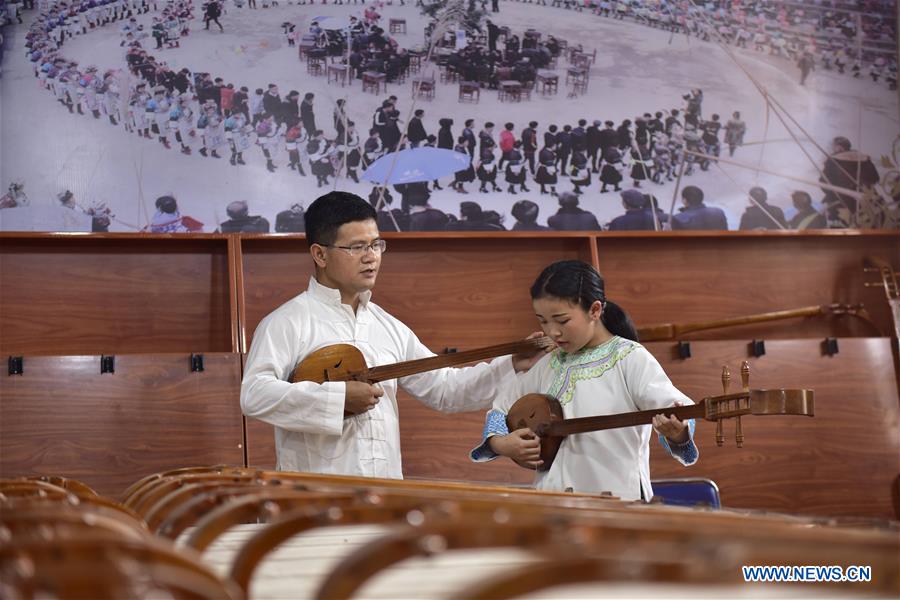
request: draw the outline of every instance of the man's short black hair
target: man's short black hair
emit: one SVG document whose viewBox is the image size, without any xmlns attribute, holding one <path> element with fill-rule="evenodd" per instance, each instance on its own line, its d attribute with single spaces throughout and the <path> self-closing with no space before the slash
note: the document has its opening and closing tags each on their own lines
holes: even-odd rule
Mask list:
<svg viewBox="0 0 900 600">
<path fill-rule="evenodd" d="M 373 207 L 359 196 L 348 192 L 338 191 L 333 191 L 319 197 L 310 205 L 306 212 L 305 223 L 306 237 L 309 245 L 316 244 L 325 246 L 333 244 L 336 239 L 338 229 L 344 224 L 357 221 L 377 220 L 377 215 Z"/>
<path fill-rule="evenodd" d="M 703 203 L 704 196 L 703 192 L 699 187 L 693 186 L 686 186 L 682 191 L 682 197 L 686 202 L 688 206 L 698 206 Z"/>
</svg>

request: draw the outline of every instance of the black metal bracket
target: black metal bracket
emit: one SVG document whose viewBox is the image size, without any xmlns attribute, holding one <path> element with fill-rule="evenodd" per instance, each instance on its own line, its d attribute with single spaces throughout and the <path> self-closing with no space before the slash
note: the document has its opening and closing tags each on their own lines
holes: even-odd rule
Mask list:
<svg viewBox="0 0 900 600">
<path fill-rule="evenodd" d="M 838 339 L 829 337 L 823 340 L 822 345 L 823 354 L 827 354 L 828 356 L 832 356 L 839 353 Z"/>
<path fill-rule="evenodd" d="M 22 375 L 24 371 L 23 360 L 23 356 L 9 356 L 8 361 L 8 375 Z"/>
<path fill-rule="evenodd" d="M 444 355 L 445 354 L 457 353 L 457 348 L 449 347 L 445 347 L 443 351 Z"/>
<path fill-rule="evenodd" d="M 103 374 L 109 373 L 114 374 L 115 372 L 115 355 L 101 355 L 100 364 L 100 373 Z"/>
<path fill-rule="evenodd" d="M 190 356 L 190 368 L 191 372 L 204 372 L 204 362 L 202 354 L 193 354 L 193 352 Z"/>
<path fill-rule="evenodd" d="M 684 360 L 685 359 L 691 358 L 691 346 L 690 342 L 684 341 L 679 341 L 677 345 L 677 349 L 678 353 L 680 359 Z"/>
<path fill-rule="evenodd" d="M 762 340 L 753 340 L 750 344 L 750 354 L 754 357 L 758 358 L 766 354 L 765 346 L 765 342 Z"/>
</svg>

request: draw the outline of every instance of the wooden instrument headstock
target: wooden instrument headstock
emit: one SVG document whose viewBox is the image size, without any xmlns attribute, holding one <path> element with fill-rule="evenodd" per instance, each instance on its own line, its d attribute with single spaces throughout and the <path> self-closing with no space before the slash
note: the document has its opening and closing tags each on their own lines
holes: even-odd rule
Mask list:
<svg viewBox="0 0 900 600">
<path fill-rule="evenodd" d="M 722 374 L 723 394 L 719 396 L 706 397 L 697 404 L 704 409 L 703 419 L 716 422 L 716 442 L 718 446 L 724 445 L 723 419 L 734 418 L 736 422 L 736 445 L 742 447 L 744 438 L 742 432 L 741 415 L 787 415 L 814 416 L 814 391 L 807 389 L 749 389 L 749 362 L 743 361 L 741 369 L 742 391 L 728 394 L 731 376 L 728 367 L 724 365 Z"/>
<path fill-rule="evenodd" d="M 897 276 L 892 266 L 886 261 L 877 257 L 867 257 L 865 261 L 868 266 L 864 267 L 864 272 L 869 273 L 878 273 L 881 277 L 882 281 L 878 283 L 872 282 L 864 282 L 865 287 L 883 287 L 888 303 L 891 308 L 894 325 L 894 330 L 893 337 L 900 338 L 900 286 L 898 282 Z"/>
</svg>

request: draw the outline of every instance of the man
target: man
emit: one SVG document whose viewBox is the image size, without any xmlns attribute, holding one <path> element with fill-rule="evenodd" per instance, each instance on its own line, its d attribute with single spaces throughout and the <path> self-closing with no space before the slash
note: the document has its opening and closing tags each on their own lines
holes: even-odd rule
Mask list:
<svg viewBox="0 0 900 600">
<path fill-rule="evenodd" d="M 560 193 L 558 200 L 560 207 L 556 213 L 548 218 L 548 224 L 551 229 L 559 231 L 569 231 L 600 230 L 601 228 L 594 214 L 579 207 L 579 201 L 577 195 L 569 191 Z"/>
<path fill-rule="evenodd" d="M 878 183 L 880 179 L 877 169 L 869 156 L 853 148 L 848 138 L 841 136 L 834 138 L 832 144 L 832 154 L 827 158 L 823 167 L 821 181 L 839 187 L 862 192 Z M 829 189 L 824 191 L 823 202 L 827 208 L 826 215 L 829 221 L 835 224 L 843 221 L 847 227 L 854 222 L 857 208 L 857 201 L 855 197 Z"/>
<path fill-rule="evenodd" d="M 679 214 L 673 215 L 672 220 L 672 229 L 677 230 L 728 230 L 727 219 L 723 210 L 719 208 L 706 206 L 703 201 L 704 197 L 703 191 L 695 186 L 686 186 L 682 191 L 682 199 L 684 206 Z"/>
<path fill-rule="evenodd" d="M 215 22 L 220 29 L 220 31 L 225 31 L 218 19 L 221 14 L 221 8 L 219 4 L 216 0 L 211 0 L 203 6 L 204 12 L 205 29 L 209 31 L 210 22 Z"/>
<path fill-rule="evenodd" d="M 812 205 L 812 200 L 810 195 L 806 192 L 798 190 L 792 193 L 791 197 L 793 205 L 797 211 L 789 223 L 790 228 L 795 230 L 818 229 L 823 229 L 827 227 L 825 216 L 817 211 Z"/>
<path fill-rule="evenodd" d="M 433 356 L 408 327 L 370 300 L 387 243 L 379 235 L 374 207 L 357 196 L 343 192 L 332 192 L 317 199 L 306 211 L 306 236 L 315 271 L 306 291 L 285 303 L 263 319 L 257 328 L 248 357 L 240 396 L 243 414 L 275 425 L 277 469 L 376 477 L 402 478 L 397 397 L 398 385 L 427 405 L 445 412 L 485 409 L 502 387 L 513 383 L 513 369 L 528 369 L 539 357 L 506 357 L 462 369 L 444 368 L 373 385 L 360 381 L 315 383 L 287 381 L 296 365 L 314 350 L 337 343 L 351 343 L 361 351 L 370 367 Z"/>
<path fill-rule="evenodd" d="M 417 148 L 427 139 L 428 135 L 424 127 L 422 120 L 424 116 L 424 109 L 417 109 L 414 114 L 413 118 L 410 119 L 407 129 L 407 138 L 412 148 Z"/>
<path fill-rule="evenodd" d="M 236 201 L 229 204 L 226 208 L 226 214 L 230 218 L 219 226 L 222 233 L 268 233 L 270 228 L 268 220 L 259 215 L 249 215 L 249 207 L 247 202 L 243 201 Z"/>
<path fill-rule="evenodd" d="M 778 207 L 769 204 L 766 189 L 755 185 L 749 192 L 751 203 L 745 210 L 741 218 L 739 228 L 741 230 L 755 230 L 782 229 L 786 228 L 786 223 L 782 209 Z"/>
</svg>

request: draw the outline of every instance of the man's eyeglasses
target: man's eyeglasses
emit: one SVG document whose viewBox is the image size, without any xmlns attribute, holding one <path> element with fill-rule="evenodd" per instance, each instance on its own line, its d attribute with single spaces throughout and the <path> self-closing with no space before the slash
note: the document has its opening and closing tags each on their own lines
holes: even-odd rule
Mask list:
<svg viewBox="0 0 900 600">
<path fill-rule="evenodd" d="M 370 249 L 374 254 L 379 255 L 386 251 L 387 243 L 385 239 L 378 239 L 370 244 L 360 243 L 353 244 L 349 246 L 332 245 L 328 247 L 340 248 L 344 250 L 354 257 L 358 257 L 365 254 Z"/>
</svg>

